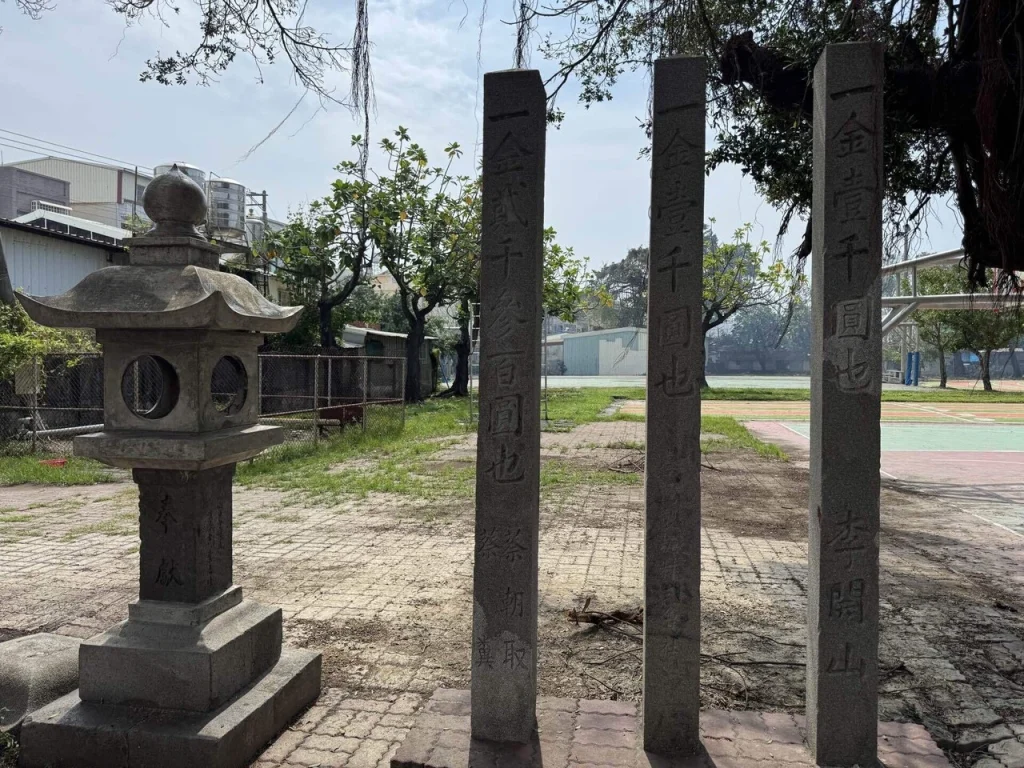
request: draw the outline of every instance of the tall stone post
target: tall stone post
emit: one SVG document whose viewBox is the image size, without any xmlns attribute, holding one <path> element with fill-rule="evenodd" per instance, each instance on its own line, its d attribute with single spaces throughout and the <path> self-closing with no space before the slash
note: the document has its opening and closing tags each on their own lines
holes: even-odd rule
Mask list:
<svg viewBox="0 0 1024 768">
<path fill-rule="evenodd" d="M 875 765 L 877 744 L 878 573 L 881 357 L 880 274 L 882 250 L 883 138 L 883 47 L 872 42 L 828 45 L 814 72 L 812 309 L 811 430 L 809 529 L 807 708 L 808 740 L 812 755 L 822 766 Z"/>
<path fill-rule="evenodd" d="M 480 406 L 477 463 L 471 725 L 473 738 L 525 743 L 534 731 L 536 697 L 540 435 L 540 335 L 546 100 L 539 72 L 533 70 L 511 70 L 484 75 L 484 103 L 481 298 Z"/>
<path fill-rule="evenodd" d="M 654 80 L 649 296 L 650 339 L 648 352 L 645 499 L 645 598 L 643 707 L 644 749 L 657 753 L 694 753 L 699 749 L 700 555 L 701 525 L 700 472 L 700 404 L 699 379 L 703 358 L 700 328 L 702 300 L 705 98 L 705 64 L 702 58 L 678 57 L 656 61 Z"/>
</svg>

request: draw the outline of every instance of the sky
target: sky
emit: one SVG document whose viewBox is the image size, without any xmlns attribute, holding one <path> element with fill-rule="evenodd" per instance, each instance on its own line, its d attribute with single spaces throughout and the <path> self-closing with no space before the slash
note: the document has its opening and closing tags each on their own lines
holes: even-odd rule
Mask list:
<svg viewBox="0 0 1024 768">
<path fill-rule="evenodd" d="M 13 2 L 0 2 L 0 149 L 6 162 L 44 154 L 15 145 L 14 132 L 147 167 L 170 161 L 185 161 L 268 193 L 271 218 L 278 218 L 327 193 L 339 161 L 354 158 L 349 137 L 362 131 L 361 121 L 336 104 L 322 110 L 313 95 L 304 96 L 284 62 L 261 68 L 242 58 L 210 86 L 166 86 L 138 81 L 148 57 L 195 46 L 198 30 L 193 5 L 181 0 L 181 15 L 169 14 L 169 26 L 152 17 L 129 28 L 102 0 L 56 0 L 39 21 L 19 14 Z M 515 37 L 512 0 L 490 0 L 481 32 L 479 0 L 370 0 L 370 32 L 376 105 L 370 134 L 375 143 L 403 125 L 436 163 L 441 160 L 443 147 L 456 140 L 466 149 L 456 172 L 472 174 L 479 145 L 482 72 L 512 67 Z M 642 74 L 623 77 L 611 101 L 585 109 L 572 86 L 563 90 L 558 105 L 567 115 L 560 129 L 548 129 L 545 224 L 557 228 L 561 244 L 572 247 L 595 268 L 624 257 L 629 248 L 645 244 L 648 237 L 649 163 L 639 155 L 647 140 L 639 124 L 646 111 L 648 83 Z M 761 199 L 736 166 L 722 166 L 706 179 L 705 212 L 722 240 L 749 222 L 753 239 L 774 242 L 781 215 Z M 338 42 L 350 39 L 353 26 L 353 0 L 309 0 L 306 21 Z M 960 229 L 949 206 L 938 205 L 920 249 L 925 252 L 959 247 Z M 547 77 L 555 67 L 534 50 L 530 64 Z M 795 223 L 781 250 L 787 253 L 796 246 L 804 224 Z M 294 109 L 292 116 L 250 156 L 244 156 Z M 340 94 L 348 90 L 347 74 L 330 75 Z"/>
</svg>

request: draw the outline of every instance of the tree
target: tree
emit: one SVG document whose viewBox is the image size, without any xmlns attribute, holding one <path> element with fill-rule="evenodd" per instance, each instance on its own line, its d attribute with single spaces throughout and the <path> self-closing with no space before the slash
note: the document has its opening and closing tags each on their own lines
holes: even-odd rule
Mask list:
<svg viewBox="0 0 1024 768">
<path fill-rule="evenodd" d="M 317 307 L 320 347 L 335 347 L 332 317 L 335 309 L 349 298 L 360 282 L 373 257 L 373 241 L 370 235 L 370 216 L 367 208 L 372 185 L 366 181 L 365 156 L 361 149 L 359 162 L 345 161 L 336 168 L 350 178 L 340 178 L 333 183 L 330 195 L 309 205 L 308 209 L 293 213 L 288 223 L 282 229 L 266 234 L 266 249 L 269 259 L 280 259 L 280 271 L 291 292 L 302 304 Z M 353 136 L 352 146 L 361 146 L 362 136 Z"/>
<path fill-rule="evenodd" d="M 702 364 L 700 374 L 700 387 L 706 388 L 706 340 L 708 331 L 721 325 L 742 309 L 780 305 L 797 292 L 792 285 L 794 278 L 782 262 L 777 259 L 763 264 L 770 252 L 768 244 L 763 242 L 756 246 L 749 243 L 748 238 L 752 228 L 749 224 L 737 230 L 731 243 L 720 244 L 709 226 L 705 228 L 703 271 L 703 303 L 701 319 L 702 347 Z"/>
<path fill-rule="evenodd" d="M 590 278 L 586 260 L 575 256 L 573 247 L 564 247 L 557 242 L 557 231 L 552 227 L 547 227 L 543 234 L 543 267 L 542 302 L 545 314 L 571 321 L 587 301 L 587 285 Z M 471 351 L 470 307 L 479 302 L 479 234 L 476 235 L 477 250 L 467 253 L 470 260 L 463 272 L 454 299 L 458 307 L 459 336 L 453 346 L 456 353 L 456 371 L 452 386 L 443 395 L 448 396 L 464 396 L 468 394 L 469 366 Z M 474 226 L 478 233 L 479 209 Z M 601 300 L 601 295 L 595 294 L 597 300 Z"/>
<path fill-rule="evenodd" d="M 952 193 L 964 223 L 964 244 L 972 283 L 983 284 L 986 266 L 1005 269 L 1020 266 L 1024 245 L 1024 133 L 1016 127 L 1024 100 L 1024 18 L 1020 0 L 956 1 L 952 0 L 822 0 L 800 4 L 747 0 L 552 0 L 523 15 L 519 26 L 524 33 L 542 23 L 558 29 L 546 36 L 540 49 L 559 66 L 547 82 L 552 120 L 563 117 L 555 102 L 562 87 L 573 77 L 580 82 L 580 99 L 588 105 L 610 99 L 618 78 L 626 71 L 650 70 L 656 58 L 685 51 L 717 63 L 708 70 L 709 117 L 718 137 L 708 157 L 709 170 L 724 162 L 737 163 L 769 202 L 783 210 L 783 232 L 795 215 L 810 215 L 814 66 L 827 43 L 872 40 L 885 45 L 885 187 L 890 238 L 907 224 L 916 229 L 924 222 L 931 200 Z M 797 255 L 809 254 L 811 221 Z"/>
<path fill-rule="evenodd" d="M 957 351 L 961 336 L 951 322 L 952 317 L 950 311 L 934 310 L 922 310 L 913 313 L 913 320 L 917 325 L 919 337 L 923 343 L 933 348 L 938 358 L 940 381 L 939 388 L 946 388 L 948 379 L 945 356 L 947 352 Z M 965 280 L 958 269 L 931 268 L 918 271 L 917 279 L 919 291 L 923 294 L 939 294 L 960 293 L 965 287 Z"/>
<path fill-rule="evenodd" d="M 649 251 L 646 245 L 629 249 L 625 258 L 620 261 L 611 263 L 595 272 L 594 279 L 596 283 L 605 287 L 613 300 L 619 326 L 631 327 L 645 327 L 647 322 L 647 290 Z"/>
<path fill-rule="evenodd" d="M 729 330 L 728 340 L 736 349 L 755 353 L 762 371 L 766 370 L 771 350 L 780 349 L 808 352 L 810 347 L 810 327 L 808 306 L 803 296 L 797 296 L 792 310 L 788 302 L 780 301 L 772 304 L 753 306 L 737 312 Z"/>
<path fill-rule="evenodd" d="M 368 0 L 357 0 L 355 29 L 351 43 L 338 44 L 304 22 L 305 4 L 296 0 L 192 0 L 192 14 L 181 14 L 182 8 L 169 0 L 109 0 L 108 5 L 129 27 L 149 20 L 165 27 L 174 27 L 183 34 L 193 15 L 199 15 L 194 47 L 165 54 L 159 52 L 146 62 L 139 80 L 178 86 L 192 81 L 206 86 L 213 82 L 239 58 L 248 57 L 254 63 L 262 83 L 262 68 L 283 58 L 290 67 L 298 84 L 321 99 L 358 107 L 365 112 L 370 102 L 370 88 L 368 22 Z M 15 7 L 31 18 L 38 19 L 56 7 L 47 0 L 15 0 Z M 351 91 L 348 102 L 339 97 L 326 79 L 330 72 L 351 71 Z"/>
<path fill-rule="evenodd" d="M 406 401 L 422 401 L 420 350 L 424 340 L 427 315 L 436 307 L 448 301 L 463 276 L 475 247 L 473 218 L 477 202 L 472 196 L 473 183 L 465 176 L 453 176 L 450 171 L 452 162 L 462 154 L 460 146 L 454 142 L 443 149 L 448 162 L 445 167 L 430 167 L 425 149 L 412 142 L 406 129 L 400 126 L 395 132 L 395 140 L 383 139 L 380 145 L 388 159 L 388 176 L 377 176 L 373 185 L 369 223 L 381 264 L 395 279 L 402 310 L 409 324 L 406 348 Z"/>
</svg>

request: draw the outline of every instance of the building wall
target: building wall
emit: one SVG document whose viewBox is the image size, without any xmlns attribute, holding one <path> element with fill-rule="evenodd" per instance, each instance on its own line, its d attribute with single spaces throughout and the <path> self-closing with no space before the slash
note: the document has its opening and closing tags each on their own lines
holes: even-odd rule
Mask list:
<svg viewBox="0 0 1024 768">
<path fill-rule="evenodd" d="M 55 295 L 67 291 L 89 273 L 110 265 L 110 252 L 103 248 L 77 243 L 47 235 L 31 233 L 0 226 L 0 236 L 14 289 L 33 295 Z"/>
<path fill-rule="evenodd" d="M 67 206 L 70 205 L 69 182 L 49 177 L 14 166 L 0 166 L 0 218 L 12 219 L 32 211 L 32 201 L 41 200 Z"/>
<path fill-rule="evenodd" d="M 568 334 L 563 337 L 563 356 L 567 375 L 610 375 L 601 369 L 600 341 L 619 342 L 622 347 L 647 354 L 647 329 L 622 328 L 578 334 Z"/>
<path fill-rule="evenodd" d="M 131 202 L 119 203 L 112 202 L 92 203 L 77 203 L 72 203 L 73 215 L 110 226 L 122 227 L 131 216 L 133 212 L 133 206 Z M 149 221 L 140 203 L 134 207 L 134 212 L 144 221 Z"/>
<path fill-rule="evenodd" d="M 118 202 L 118 177 L 119 173 L 117 169 L 60 158 L 47 157 L 14 162 L 11 165 L 70 182 L 71 188 L 70 192 L 72 203 L 81 202 Z"/>
</svg>

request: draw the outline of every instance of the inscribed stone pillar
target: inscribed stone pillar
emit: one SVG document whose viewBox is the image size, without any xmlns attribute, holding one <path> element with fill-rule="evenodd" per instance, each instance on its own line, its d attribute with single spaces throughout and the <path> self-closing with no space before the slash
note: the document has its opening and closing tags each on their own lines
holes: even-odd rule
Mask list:
<svg viewBox="0 0 1024 768">
<path fill-rule="evenodd" d="M 197 471 L 133 469 L 133 478 L 139 486 L 140 510 L 140 599 L 199 603 L 229 588 L 232 584 L 232 480 L 236 465 L 228 465 Z"/>
<path fill-rule="evenodd" d="M 880 284 L 883 175 L 882 157 L 883 47 L 872 42 L 828 45 L 814 72 L 812 299 L 811 434 L 809 529 L 807 710 L 808 740 L 812 755 L 823 766 L 875 765 L 877 730 L 878 572 L 881 356 Z"/>
<path fill-rule="evenodd" d="M 700 329 L 702 297 L 705 98 L 705 64 L 702 58 L 681 57 L 657 60 L 654 76 L 651 215 L 649 279 L 649 315 L 650 338 L 648 352 L 645 498 L 644 749 L 657 753 L 693 753 L 699 749 L 700 553 L 701 525 L 700 486 L 700 403 L 699 380 L 703 356 Z"/>
<path fill-rule="evenodd" d="M 472 734 L 476 739 L 527 742 L 535 726 L 540 442 L 540 339 L 546 98 L 539 73 L 534 70 L 512 70 L 485 74 L 484 103 L 480 364 L 480 406 L 477 467 L 472 670 Z"/>
</svg>

